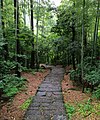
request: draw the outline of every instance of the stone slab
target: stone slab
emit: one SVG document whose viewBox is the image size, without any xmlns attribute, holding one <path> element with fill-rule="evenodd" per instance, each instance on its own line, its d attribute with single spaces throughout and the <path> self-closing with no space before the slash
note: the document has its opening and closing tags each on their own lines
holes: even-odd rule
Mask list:
<svg viewBox="0 0 100 120">
<path fill-rule="evenodd" d="M 32 101 L 31 105 L 29 107 L 26 112 L 24 117 L 23 120 L 68 120 L 68 118 L 67 118 L 64 106 L 62 92 L 61 86 L 61 82 L 63 79 L 64 73 L 64 69 L 59 67 L 60 68 L 56 67 L 53 67 L 52 71 L 51 72 L 45 79 L 39 87 L 36 95 Z"/>
</svg>

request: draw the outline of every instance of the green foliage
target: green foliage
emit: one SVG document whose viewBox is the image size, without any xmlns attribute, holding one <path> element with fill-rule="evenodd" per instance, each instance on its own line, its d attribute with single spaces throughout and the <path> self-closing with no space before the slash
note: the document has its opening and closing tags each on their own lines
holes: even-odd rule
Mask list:
<svg viewBox="0 0 100 120">
<path fill-rule="evenodd" d="M 37 71 L 34 69 L 29 68 L 21 66 L 20 65 L 20 70 L 24 72 L 31 72 L 35 73 Z"/>
<path fill-rule="evenodd" d="M 86 76 L 83 78 L 94 85 L 99 81 L 100 81 L 100 70 L 96 71 L 92 71 L 88 72 L 89 73 L 84 75 Z"/>
<path fill-rule="evenodd" d="M 31 69 L 29 69 L 26 67 L 21 66 L 20 69 L 21 67 L 21 71 L 26 72 L 31 72 Z"/>
<path fill-rule="evenodd" d="M 94 112 L 94 109 L 92 103 L 91 105 L 91 100 L 89 98 L 87 102 L 86 100 L 86 103 L 82 104 L 78 104 L 78 112 L 84 117 L 85 117 Z"/>
<path fill-rule="evenodd" d="M 100 104 L 99 103 L 93 104 L 92 103 L 92 99 L 90 98 L 87 100 L 85 100 L 81 103 L 75 103 L 74 106 L 68 103 L 65 104 L 66 111 L 69 117 L 69 120 L 71 120 L 72 116 L 77 115 L 77 114 L 80 115 L 81 119 L 84 118 L 84 119 L 90 115 L 90 114 L 94 113 L 98 115 L 100 114 L 99 109 L 100 111 Z"/>
<path fill-rule="evenodd" d="M 74 79 L 76 75 L 76 71 L 75 70 L 71 70 L 70 73 L 70 80 L 74 80 Z"/>
<path fill-rule="evenodd" d="M 81 70 L 80 65 L 77 65 L 77 69 L 75 70 L 71 70 L 70 73 L 70 79 L 76 81 L 76 82 L 80 82 L 81 78 L 80 79 L 81 74 Z"/>
<path fill-rule="evenodd" d="M 0 88 L 4 89 L 3 90 L 3 95 L 1 96 L 13 97 L 19 90 L 20 92 L 20 90 L 25 84 L 26 79 L 22 78 L 19 78 L 13 75 L 5 75 L 1 81 L 0 82 Z"/>
<path fill-rule="evenodd" d="M 35 71 L 33 70 L 32 69 L 31 74 L 35 75 Z"/>
<path fill-rule="evenodd" d="M 1 96 L 4 97 L 5 97 L 5 96 L 10 98 L 14 96 L 15 94 L 19 92 L 18 88 L 14 87 L 10 87 L 8 84 L 7 88 L 4 88 L 3 92 L 5 93 Z"/>
<path fill-rule="evenodd" d="M 23 110 L 26 110 L 29 106 L 33 98 L 31 97 L 30 97 L 19 107 Z"/>
<path fill-rule="evenodd" d="M 44 69 L 41 68 L 37 71 L 41 72 L 44 72 Z"/>
<path fill-rule="evenodd" d="M 22 66 L 20 67 L 21 71 L 25 72 L 29 72 L 33 74 L 34 76 L 37 71 L 37 69 L 33 69 L 29 68 L 29 69 L 25 67 Z M 39 67 L 38 72 L 44 72 L 44 69 L 40 68 Z"/>
<path fill-rule="evenodd" d="M 87 83 L 89 83 L 93 85 L 95 87 L 93 88 L 100 89 L 98 87 L 100 84 L 100 63 L 94 59 L 93 58 L 93 62 L 91 62 L 92 58 L 90 57 L 86 57 L 84 60 L 84 66 L 83 70 L 84 70 L 83 80 L 87 81 Z M 81 84 L 85 82 L 81 80 L 81 64 L 78 64 L 76 70 L 71 70 L 70 75 L 70 79 L 75 81 L 76 82 L 80 82 Z M 84 87 L 89 87 L 87 86 L 86 86 Z M 87 92 L 89 92 L 88 90 Z"/>
<path fill-rule="evenodd" d="M 97 96 L 98 99 L 100 96 L 98 93 L 99 93 L 100 78 L 100 63 L 94 59 L 93 60 L 91 64 L 91 57 L 86 57 L 88 58 L 84 59 L 84 80 L 85 80 L 93 85 L 95 85 L 93 86 L 97 89 L 95 90 L 97 91 L 93 92 L 93 96 Z"/>
<path fill-rule="evenodd" d="M 100 85 L 99 85 L 97 90 L 93 92 L 93 93 L 92 97 L 98 99 L 100 99 Z"/>
<path fill-rule="evenodd" d="M 95 59 L 94 57 L 92 62 L 92 58 L 91 57 L 87 57 L 85 58 L 84 59 L 84 74 L 88 73 L 92 71 L 95 71 L 98 67 L 99 64 L 98 63 Z"/>
<path fill-rule="evenodd" d="M 71 120 L 72 115 L 75 111 L 75 110 L 74 106 L 71 105 L 67 103 L 65 105 L 66 110 L 68 114 L 69 120 Z"/>
<path fill-rule="evenodd" d="M 9 61 L 0 61 L 0 74 L 2 74 L 2 76 L 10 73 L 10 71 L 14 69 L 16 65 L 16 62 L 12 62 L 8 60 Z"/>
</svg>

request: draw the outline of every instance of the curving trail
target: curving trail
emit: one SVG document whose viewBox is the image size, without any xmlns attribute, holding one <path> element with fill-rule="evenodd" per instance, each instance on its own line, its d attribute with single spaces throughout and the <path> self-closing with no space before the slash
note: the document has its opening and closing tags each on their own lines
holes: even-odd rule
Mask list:
<svg viewBox="0 0 100 120">
<path fill-rule="evenodd" d="M 59 66 L 57 67 L 52 67 L 52 71 L 51 72 L 45 79 L 39 87 L 37 93 L 33 99 L 31 104 L 26 112 L 26 113 L 23 120 L 68 120 L 68 118 L 67 118 L 64 106 L 62 92 L 61 83 L 63 79 L 64 75 L 64 69 Z"/>
</svg>

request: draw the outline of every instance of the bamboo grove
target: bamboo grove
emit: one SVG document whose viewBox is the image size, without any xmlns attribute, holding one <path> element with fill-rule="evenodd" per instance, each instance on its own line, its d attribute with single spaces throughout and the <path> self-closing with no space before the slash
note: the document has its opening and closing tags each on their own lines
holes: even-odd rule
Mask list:
<svg viewBox="0 0 100 120">
<path fill-rule="evenodd" d="M 62 0 L 60 6 L 57 7 L 48 0 L 0 0 L 0 92 L 5 92 L 4 89 L 6 86 L 5 82 L 9 76 L 9 82 L 12 75 L 17 79 L 21 77 L 21 71 L 28 69 L 39 69 L 39 64 L 41 63 L 57 65 L 57 64 L 61 64 L 64 66 L 68 65 L 72 65 L 73 69 L 70 73 L 72 79 L 78 82 L 84 86 L 84 83 L 87 82 L 91 83 L 93 88 L 98 86 L 97 92 L 95 94 L 100 97 L 98 94 L 98 90 L 100 92 L 100 85 L 99 87 L 100 79 L 100 25 L 99 21 L 100 17 L 100 0 Z"/>
</svg>

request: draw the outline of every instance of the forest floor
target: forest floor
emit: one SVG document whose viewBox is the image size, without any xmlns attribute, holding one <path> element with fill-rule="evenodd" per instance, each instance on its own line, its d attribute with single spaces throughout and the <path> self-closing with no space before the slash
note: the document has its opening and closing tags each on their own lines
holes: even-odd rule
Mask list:
<svg viewBox="0 0 100 120">
<path fill-rule="evenodd" d="M 69 115 L 71 116 L 71 120 L 100 120 L 100 101 L 95 99 L 90 96 L 92 96 L 91 93 L 82 93 L 82 88 L 81 88 L 77 86 L 73 85 L 73 81 L 70 80 L 69 74 L 64 76 L 64 80 L 62 82 L 62 88 L 64 99 L 65 104 L 69 106 L 68 110 L 66 107 L 67 111 L 69 111 Z"/>
<path fill-rule="evenodd" d="M 38 87 L 44 79 L 45 75 L 46 77 L 49 72 L 49 70 L 45 70 L 44 72 L 36 72 L 35 75 L 34 75 L 30 73 L 22 73 L 22 77 L 26 78 L 28 82 L 27 81 L 27 85 L 26 89 L 20 92 L 14 97 L 13 101 L 12 101 L 5 103 L 4 104 L 0 110 L 0 120 L 22 120 L 26 110 L 22 109 L 21 110 L 21 106 L 26 100 L 35 95 L 38 88 Z"/>
<path fill-rule="evenodd" d="M 49 72 L 49 70 L 45 70 L 44 72 L 38 72 L 34 75 L 33 75 L 29 73 L 22 73 L 22 76 L 26 78 L 28 81 L 26 90 L 22 91 L 15 96 L 13 100 L 13 101 L 5 103 L 2 107 L 0 111 L 0 120 L 22 120 L 22 119 L 24 115 L 26 110 L 23 110 L 19 107 L 29 98 L 35 95 L 39 85 L 40 85 L 44 78 Z M 89 93 L 82 93 L 82 90 L 78 87 L 73 86 L 73 84 L 71 80 L 69 79 L 69 75 L 64 75 L 64 80 L 62 82 L 62 90 L 64 98 L 64 102 L 73 106 L 74 106 L 75 109 L 76 107 L 76 111 L 75 112 L 72 116 L 72 120 L 100 120 L 100 110 L 97 108 L 98 104 L 100 109 L 100 102 L 100 101 L 94 100 L 93 99 L 91 104 L 95 107 L 96 111 L 95 112 L 93 111 L 87 115 L 88 116 L 83 117 L 84 115 L 84 111 L 80 110 L 79 112 L 79 108 L 77 108 L 77 104 L 80 104 L 80 109 L 83 104 L 84 107 L 83 103 L 84 103 L 91 98 L 91 94 Z M 70 109 L 70 113 L 72 111 L 74 111 Z M 99 111 L 99 114 L 96 113 L 98 113 Z M 91 110 L 91 107 L 90 108 Z"/>
</svg>

